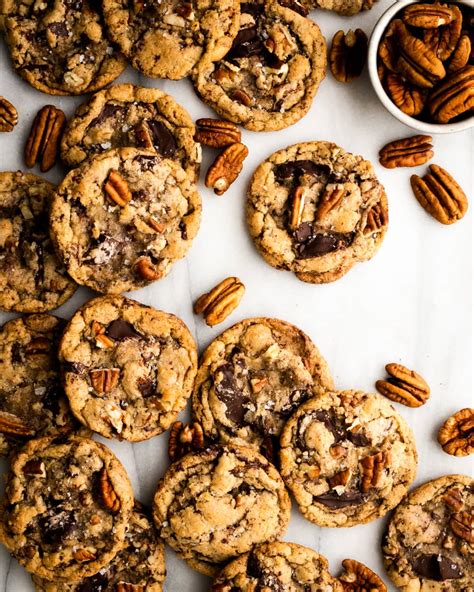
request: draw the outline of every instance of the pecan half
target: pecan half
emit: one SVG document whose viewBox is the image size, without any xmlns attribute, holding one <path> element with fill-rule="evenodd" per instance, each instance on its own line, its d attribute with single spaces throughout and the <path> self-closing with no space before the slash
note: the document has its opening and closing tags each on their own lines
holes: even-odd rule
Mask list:
<svg viewBox="0 0 474 592">
<path fill-rule="evenodd" d="M 445 495 L 443 496 L 443 500 L 450 508 L 456 512 L 459 512 L 462 508 L 464 504 L 462 497 L 462 493 L 460 489 L 454 489 L 454 488 L 447 491 Z"/>
<path fill-rule="evenodd" d="M 379 488 L 383 472 L 387 466 L 389 466 L 391 459 L 390 451 L 381 451 L 373 455 L 363 458 L 360 463 L 361 465 L 362 478 L 361 485 L 361 492 L 366 493 L 372 488 Z"/>
<path fill-rule="evenodd" d="M 375 383 L 377 391 L 391 400 L 413 408 L 421 406 L 429 399 L 430 393 L 430 387 L 422 377 L 414 371 L 407 368 L 400 364 L 391 363 L 384 366 L 389 376 L 386 380 L 379 380 Z"/>
<path fill-rule="evenodd" d="M 344 571 L 338 578 L 342 585 L 345 592 L 387 592 L 386 586 L 379 576 L 366 566 L 358 561 L 350 559 L 346 559 L 342 561 Z"/>
<path fill-rule="evenodd" d="M 366 62 L 368 41 L 365 32 L 359 28 L 354 31 L 350 30 L 346 33 L 341 30 L 336 33 L 333 38 L 329 54 L 329 65 L 334 78 L 340 82 L 351 82 L 360 76 Z"/>
<path fill-rule="evenodd" d="M 13 104 L 9 102 L 6 98 L 0 96 L 0 132 L 11 132 L 18 123 L 18 113 L 16 109 Z"/>
<path fill-rule="evenodd" d="M 64 112 L 52 105 L 45 105 L 38 113 L 35 118 L 29 135 L 26 143 L 24 156 L 26 166 L 31 169 L 38 161 L 40 165 L 41 172 L 46 172 L 52 168 L 57 160 L 59 143 L 62 132 L 66 122 L 66 118 Z"/>
<path fill-rule="evenodd" d="M 204 447 L 204 435 L 203 430 L 200 424 L 196 422 L 189 424 L 184 424 L 179 421 L 173 424 L 170 430 L 168 449 L 168 455 L 171 462 L 175 462 L 190 452 L 197 451 Z"/>
<path fill-rule="evenodd" d="M 101 498 L 102 503 L 106 509 L 110 510 L 112 513 L 116 513 L 120 510 L 121 506 L 121 502 L 119 498 L 114 489 L 106 468 L 105 467 L 100 471 L 99 482 L 99 490 Z"/>
<path fill-rule="evenodd" d="M 427 101 L 427 96 L 422 90 L 404 80 L 403 77 L 397 74 L 391 73 L 387 75 L 385 83 L 387 92 L 394 103 L 401 111 L 410 116 L 414 116 L 418 115 L 422 112 Z"/>
<path fill-rule="evenodd" d="M 328 185 L 320 199 L 317 210 L 316 215 L 316 221 L 320 221 L 331 211 L 336 208 L 340 205 L 344 198 L 346 193 L 344 185 Z"/>
<path fill-rule="evenodd" d="M 237 277 L 229 277 L 222 281 L 209 292 L 202 295 L 196 302 L 194 306 L 194 312 L 197 314 L 203 314 L 206 324 L 213 326 L 222 322 L 237 308 L 245 292 L 245 286 Z"/>
<path fill-rule="evenodd" d="M 411 185 L 416 198 L 420 204 L 430 215 L 443 224 L 451 224 L 462 218 L 466 213 L 468 206 L 467 197 L 462 189 L 451 175 L 445 170 L 437 165 L 429 165 L 430 172 L 422 178 L 416 175 L 412 175 L 411 180 Z"/>
<path fill-rule="evenodd" d="M 456 535 L 466 541 L 470 544 L 474 544 L 474 515 L 471 513 L 466 511 L 464 512 L 456 513 L 451 517 L 450 524 L 451 528 Z"/>
<path fill-rule="evenodd" d="M 430 48 L 422 41 L 409 33 L 406 28 L 400 28 L 397 35 L 398 43 L 400 54 L 396 62 L 397 71 L 415 85 L 422 88 L 430 88 L 447 74 L 442 62 Z"/>
<path fill-rule="evenodd" d="M 290 215 L 289 226 L 291 230 L 296 230 L 300 226 L 304 209 L 305 201 L 305 191 L 304 187 L 300 186 L 296 186 L 292 191 L 291 200 L 291 208 Z"/>
<path fill-rule="evenodd" d="M 160 274 L 156 269 L 151 260 L 147 257 L 140 257 L 135 263 L 135 269 L 137 274 L 143 279 L 148 281 L 152 281 L 156 280 L 160 278 Z"/>
<path fill-rule="evenodd" d="M 409 167 L 415 167 L 424 164 L 434 156 L 432 141 L 432 136 L 416 135 L 409 138 L 405 138 L 388 143 L 379 152 L 379 163 L 386 168 Z"/>
<path fill-rule="evenodd" d="M 388 224 L 388 212 L 384 204 L 380 202 L 372 207 L 369 211 L 367 215 L 367 219 L 366 224 L 363 231 L 365 235 L 378 232 L 380 230 Z"/>
<path fill-rule="evenodd" d="M 120 374 L 120 370 L 115 368 L 110 369 L 99 369 L 90 371 L 90 375 L 91 383 L 95 391 L 99 394 L 107 393 L 114 389 L 117 385 L 119 380 Z"/>
<path fill-rule="evenodd" d="M 397 39 L 396 37 L 399 27 L 403 27 L 403 23 L 400 19 L 396 19 L 391 21 L 384 34 L 379 44 L 378 53 L 379 60 L 384 64 L 389 71 L 397 72 L 397 68 L 396 65 L 399 54 Z"/>
<path fill-rule="evenodd" d="M 238 127 L 233 123 L 227 121 L 207 118 L 197 119 L 196 124 L 197 128 L 195 136 L 196 141 L 206 146 L 214 148 L 223 148 L 235 143 L 239 143 L 241 140 L 241 133 Z"/>
<path fill-rule="evenodd" d="M 474 409 L 466 408 L 459 411 L 447 419 L 441 427 L 438 433 L 438 441 L 446 453 L 455 456 L 468 456 L 474 452 Z"/>
<path fill-rule="evenodd" d="M 341 486 L 345 487 L 350 479 L 351 473 L 350 469 L 346 469 L 337 473 L 332 477 L 328 479 L 328 483 L 331 488 L 335 488 L 336 487 Z"/>
<path fill-rule="evenodd" d="M 145 586 L 138 584 L 133 584 L 125 582 L 119 582 L 116 586 L 116 592 L 145 592 Z"/>
<path fill-rule="evenodd" d="M 140 121 L 137 125 L 134 126 L 134 131 L 137 142 L 138 145 L 144 149 L 153 150 L 155 149 L 152 135 L 149 126 L 144 121 Z"/>
<path fill-rule="evenodd" d="M 30 428 L 22 421 L 15 415 L 4 411 L 0 411 L 0 432 L 8 436 L 21 437 L 30 437 L 35 435 L 35 431 Z"/>
<path fill-rule="evenodd" d="M 209 169 L 206 176 L 205 183 L 206 187 L 214 189 L 215 194 L 220 196 L 227 191 L 231 184 L 236 180 L 242 169 L 244 161 L 248 154 L 248 149 L 243 143 L 235 143 L 224 149 L 217 157 Z"/>
<path fill-rule="evenodd" d="M 113 202 L 122 207 L 124 207 L 132 198 L 132 194 L 127 182 L 117 170 L 111 170 L 107 178 L 107 180 L 104 186 L 104 190 L 107 195 Z"/>
<path fill-rule="evenodd" d="M 462 31 L 462 14 L 460 10 L 455 4 L 451 4 L 450 9 L 453 15 L 453 19 L 449 25 L 425 30 L 423 36 L 423 41 L 435 54 L 441 61 L 446 61 L 450 56 L 456 47 Z"/>
<path fill-rule="evenodd" d="M 73 555 L 75 560 L 79 562 L 80 563 L 85 563 L 93 560 L 96 558 L 96 554 L 86 549 L 79 549 L 75 551 Z"/>
<path fill-rule="evenodd" d="M 235 101 L 247 107 L 251 107 L 253 104 L 253 99 L 244 91 L 240 89 L 233 91 L 231 98 Z"/>
<path fill-rule="evenodd" d="M 430 95 L 428 104 L 431 116 L 436 122 L 445 123 L 468 112 L 474 108 L 474 66 L 468 66 L 449 75 Z"/>
<path fill-rule="evenodd" d="M 437 4 L 413 4 L 408 6 L 404 9 L 402 17 L 404 22 L 409 25 L 422 28 L 436 28 L 451 23 L 454 17 L 454 15 L 449 6 L 436 3 Z"/>
<path fill-rule="evenodd" d="M 467 34 L 463 34 L 460 38 L 456 47 L 452 54 L 448 64 L 447 69 L 448 73 L 452 73 L 462 69 L 468 64 L 470 58 L 471 52 L 471 42 L 469 37 Z"/>
</svg>

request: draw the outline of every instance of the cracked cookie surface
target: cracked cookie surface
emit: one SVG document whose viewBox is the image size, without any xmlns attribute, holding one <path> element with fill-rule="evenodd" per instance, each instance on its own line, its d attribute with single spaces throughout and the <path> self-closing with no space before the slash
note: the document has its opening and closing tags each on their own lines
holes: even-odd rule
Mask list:
<svg viewBox="0 0 474 592">
<path fill-rule="evenodd" d="M 309 337 L 295 326 L 277 319 L 265 318 L 254 318 L 245 320 L 228 329 L 212 342 L 202 356 L 193 393 L 193 411 L 196 418 L 202 425 L 205 433 L 211 440 L 230 441 L 258 448 L 269 439 L 278 441 L 284 423 L 302 402 L 322 391 L 334 388 L 328 366 Z"/>
<path fill-rule="evenodd" d="M 193 338 L 186 326 L 181 320 L 169 313 L 158 311 L 122 296 L 106 296 L 91 300 L 77 311 L 66 328 L 60 346 L 59 355 L 62 366 L 64 387 L 75 416 L 84 424 L 105 437 L 137 441 L 145 440 L 161 433 L 168 428 L 185 405 L 191 393 L 197 367 L 197 349 Z"/>
<path fill-rule="evenodd" d="M 307 10 L 310 10 L 319 8 L 335 12 L 345 16 L 351 16 L 362 11 L 370 10 L 377 0 L 300 0 Z"/>
<path fill-rule="evenodd" d="M 59 255 L 71 276 L 79 283 L 102 293 L 119 293 L 140 288 L 167 275 L 175 261 L 185 256 L 198 230 L 200 222 L 201 202 L 195 186 L 181 167 L 169 159 L 163 159 L 154 152 L 132 148 L 120 148 L 97 155 L 69 173 L 58 188 L 53 198 L 50 217 L 51 235 Z"/>
<path fill-rule="evenodd" d="M 311 283 L 327 283 L 337 280 L 349 271 L 355 263 L 371 259 L 380 247 L 387 229 L 388 221 L 388 206 L 385 190 L 376 177 L 372 164 L 361 157 L 346 152 L 335 144 L 321 141 L 296 144 L 273 154 L 256 169 L 249 187 L 247 205 L 247 223 L 256 247 L 267 262 L 275 268 L 294 272 L 300 280 Z"/>
<path fill-rule="evenodd" d="M 297 544 L 277 541 L 260 545 L 250 552 L 230 562 L 218 575 L 211 590 L 213 592 L 247 592 L 251 590 L 266 590 L 280 592 L 343 592 L 343 588 L 340 582 L 329 573 L 327 560 L 311 549 Z"/>
<path fill-rule="evenodd" d="M 474 587 L 473 561 L 474 557 L 473 521 L 474 509 L 474 479 L 463 475 L 448 475 L 428 482 L 411 492 L 398 507 L 389 522 L 383 544 L 383 551 L 385 566 L 388 574 L 398 589 L 407 592 L 411 591 L 432 592 L 471 591 Z"/>
<path fill-rule="evenodd" d="M 97 153 L 101 153 L 111 148 L 130 147 L 153 149 L 165 158 L 169 158 L 179 163 L 194 182 L 198 178 L 201 158 L 200 145 L 194 141 L 195 128 L 190 115 L 171 96 L 156 88 L 145 88 L 127 84 L 118 84 L 97 93 L 89 100 L 80 106 L 69 121 L 61 140 L 61 158 L 67 165 L 74 167 Z"/>
<path fill-rule="evenodd" d="M 255 2 L 241 2 L 240 29 L 229 52 L 219 61 L 204 57 L 198 65 L 194 77 L 194 85 L 199 96 L 221 116 L 254 131 L 266 131 L 283 129 L 301 119 L 309 110 L 320 83 L 325 76 L 327 56 L 325 40 L 316 24 L 290 9 L 280 5 L 276 0 L 259 0 Z"/>
<path fill-rule="evenodd" d="M 23 78 L 40 91 L 55 95 L 71 95 L 82 94 L 102 88 L 119 76 L 126 66 L 125 58 L 111 46 L 104 33 L 101 12 L 95 7 L 96 3 L 88 0 L 1 0 L 0 5 L 0 13 L 3 17 L 6 31 L 5 39 L 9 48 L 14 67 Z"/>
<path fill-rule="evenodd" d="M 303 404 L 288 421 L 282 432 L 280 457 L 282 478 L 293 493 L 303 515 L 309 520 L 320 526 L 345 527 L 368 522 L 384 515 L 398 504 L 415 478 L 417 463 L 417 454 L 413 433 L 404 420 L 382 396 L 357 391 L 327 392 Z"/>
<path fill-rule="evenodd" d="M 57 308 L 72 296 L 77 286 L 62 267 L 55 253 L 49 236 L 48 217 L 51 198 L 55 187 L 47 181 L 34 175 L 20 172 L 1 172 L 0 177 L 0 309 L 19 312 L 44 312 Z"/>
<path fill-rule="evenodd" d="M 163 0 L 159 2 L 148 0 L 103 0 L 104 14 L 110 36 L 135 68 L 147 76 L 174 79 L 180 79 L 188 76 L 204 54 L 212 60 L 218 60 L 227 52 L 237 32 L 239 11 L 239 0 Z"/>
<path fill-rule="evenodd" d="M 165 565 L 164 546 L 158 536 L 151 520 L 141 506 L 136 503 L 130 519 L 129 527 L 125 539 L 125 547 L 115 557 L 111 562 L 94 575 L 74 583 L 52 582 L 33 576 L 36 592 L 153 592 L 162 592 L 162 585 L 165 578 Z"/>
<path fill-rule="evenodd" d="M 123 466 L 108 448 L 92 440 L 73 436 L 67 439 L 42 438 L 30 441 L 12 460 L 4 497 L 0 506 L 0 540 L 25 569 L 37 576 L 56 581 L 69 581 L 95 574 L 111 560 L 123 546 L 133 504 L 133 491 Z"/>
<path fill-rule="evenodd" d="M 190 566 L 204 574 L 213 576 L 228 561 L 238 555 L 249 551 L 254 545 L 279 538 L 286 529 L 290 516 L 290 500 L 281 477 L 271 463 L 255 451 L 247 447 L 214 445 L 200 452 L 188 454 L 178 462 L 172 464 L 158 486 L 153 505 L 153 515 L 161 536 Z"/>
</svg>

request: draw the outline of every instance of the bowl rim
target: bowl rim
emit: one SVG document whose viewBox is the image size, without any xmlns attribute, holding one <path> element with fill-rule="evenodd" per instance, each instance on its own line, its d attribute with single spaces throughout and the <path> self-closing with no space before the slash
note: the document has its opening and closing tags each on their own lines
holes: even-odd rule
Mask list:
<svg viewBox="0 0 474 592">
<path fill-rule="evenodd" d="M 421 0 L 396 0 L 380 17 L 377 21 L 371 35 L 368 48 L 368 64 L 369 78 L 377 96 L 383 105 L 391 114 L 394 117 L 406 125 L 419 131 L 434 134 L 442 134 L 459 132 L 470 129 L 474 126 L 474 115 L 462 121 L 452 123 L 440 124 L 425 122 L 414 118 L 402 112 L 391 100 L 383 87 L 378 75 L 377 68 L 377 61 L 378 47 L 383 33 L 392 19 L 406 6 L 412 4 L 419 3 Z M 448 0 L 453 3 L 470 4 L 461 0 Z"/>
</svg>

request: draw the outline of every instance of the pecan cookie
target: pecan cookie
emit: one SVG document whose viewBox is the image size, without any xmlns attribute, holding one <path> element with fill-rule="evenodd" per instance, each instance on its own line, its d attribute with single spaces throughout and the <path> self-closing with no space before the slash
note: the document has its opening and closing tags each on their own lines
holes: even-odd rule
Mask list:
<svg viewBox="0 0 474 592">
<path fill-rule="evenodd" d="M 100 10 L 96 7 L 97 3 L 89 0 L 21 0 L 3 0 L 0 4 L 0 12 L 4 20 L 6 32 L 5 37 L 11 56 L 14 67 L 20 75 L 34 87 L 43 92 L 55 95 L 74 95 L 87 93 L 102 88 L 119 76 L 126 66 L 125 59 L 110 44 L 106 38 L 103 29 Z"/>
<path fill-rule="evenodd" d="M 163 159 L 153 152 L 134 148 L 120 148 L 97 155 L 69 173 L 58 188 L 52 201 L 50 221 L 52 237 L 59 255 L 71 276 L 79 283 L 102 293 L 119 293 L 140 288 L 166 275 L 175 261 L 185 256 L 199 228 L 201 204 L 196 188 L 182 168 L 171 160 Z"/>
<path fill-rule="evenodd" d="M 133 491 L 125 470 L 113 453 L 104 445 L 89 439 L 73 436 L 68 439 L 41 438 L 28 442 L 12 460 L 4 498 L 0 505 L 0 540 L 20 563 L 31 573 L 50 580 L 67 582 L 94 575 L 110 561 L 123 546 L 133 504 Z"/>
<path fill-rule="evenodd" d="M 302 402 L 320 392 L 334 387 L 328 366 L 316 347 L 308 336 L 295 326 L 277 319 L 265 318 L 255 318 L 242 321 L 224 332 L 212 342 L 202 356 L 193 394 L 193 411 L 196 418 L 202 425 L 205 433 L 210 439 L 225 442 L 235 441 L 243 445 L 266 448 L 267 440 L 278 439 L 285 421 Z"/>
<path fill-rule="evenodd" d="M 300 280 L 312 283 L 327 283 L 337 280 L 350 270 L 355 263 L 368 260 L 373 257 L 382 243 L 388 225 L 388 208 L 385 190 L 376 177 L 371 163 L 360 156 L 356 156 L 329 142 L 308 142 L 294 145 L 274 153 L 255 170 L 248 192 L 247 211 L 247 221 L 251 235 L 257 248 L 268 263 L 278 269 L 293 271 Z"/>
<path fill-rule="evenodd" d="M 417 454 L 412 431 L 387 400 L 377 394 L 368 394 L 358 391 L 339 391 L 326 393 L 303 404 L 288 421 L 282 432 L 280 458 L 282 476 L 294 495 L 302 513 L 309 520 L 321 526 L 345 527 L 368 522 L 384 515 L 400 502 L 415 477 L 417 464 Z"/>
<path fill-rule="evenodd" d="M 287 127 L 302 118 L 310 108 L 320 83 L 325 76 L 327 51 L 325 40 L 316 24 L 275 0 L 258 0 L 254 2 L 241 2 L 240 30 L 229 52 L 218 62 L 206 56 L 198 64 L 194 77 L 195 88 L 200 97 L 220 115 L 251 130 L 260 131 L 278 130 Z"/>
<path fill-rule="evenodd" d="M 35 314 L 8 321 L 0 330 L 0 456 L 7 455 L 24 444 L 29 439 L 40 436 L 65 434 L 78 427 L 70 411 L 68 402 L 61 385 L 57 355 L 58 340 L 65 324 L 62 320 L 48 314 Z"/>
<path fill-rule="evenodd" d="M 125 540 L 126 546 L 115 557 L 111 562 L 94 575 L 79 581 L 72 583 L 53 582 L 33 576 L 36 592 L 162 592 L 162 585 L 165 578 L 165 568 L 164 545 L 158 537 L 155 529 L 149 517 L 140 504 L 136 503 L 131 516 Z"/>
<path fill-rule="evenodd" d="M 103 0 L 103 10 L 110 37 L 130 60 L 132 66 L 147 76 L 174 79 L 180 79 L 189 75 L 204 54 L 211 60 L 218 60 L 228 51 L 237 32 L 239 11 L 239 0 L 160 0 L 159 2 L 150 0 Z"/>
<path fill-rule="evenodd" d="M 351 16 L 360 12 L 371 9 L 377 0 L 299 0 L 304 7 L 308 10 L 319 8 L 335 12 L 345 16 Z"/>
<path fill-rule="evenodd" d="M 473 523 L 474 507 L 474 479 L 463 475 L 448 475 L 428 482 L 411 492 L 397 509 L 389 522 L 383 544 L 384 561 L 388 574 L 398 589 L 407 592 L 423 590 L 429 590 L 433 592 L 471 591 L 474 587 L 474 573 L 473 569 L 474 553 Z"/>
<path fill-rule="evenodd" d="M 327 560 L 311 549 L 297 544 L 284 542 L 271 542 L 255 547 L 252 551 L 233 560 L 220 572 L 214 582 L 211 592 L 247 592 L 251 590 L 260 590 L 296 592 L 343 592 L 343 587 L 340 582 L 329 573 Z"/>
<path fill-rule="evenodd" d="M 177 161 L 193 180 L 197 180 L 201 158 L 200 145 L 194 141 L 195 128 L 190 116 L 184 108 L 177 104 L 171 96 L 158 89 L 138 87 L 131 84 L 118 84 L 97 93 L 88 101 L 80 106 L 69 121 L 61 141 L 61 158 L 68 166 L 75 167 L 88 158 L 111 148 L 128 147 L 137 147 L 155 150 L 164 157 Z"/>
<path fill-rule="evenodd" d="M 162 538 L 192 567 L 202 573 L 213 576 L 231 559 L 250 550 L 254 545 L 278 539 L 286 529 L 290 516 L 290 500 L 281 477 L 273 466 L 262 456 L 252 449 L 233 445 L 223 447 L 215 445 L 199 452 L 188 454 L 170 467 L 158 486 L 153 505 L 153 515 Z"/>
<path fill-rule="evenodd" d="M 105 437 L 139 441 L 153 437 L 168 428 L 185 405 L 191 393 L 197 367 L 197 352 L 194 340 L 185 324 L 174 315 L 156 310 L 121 296 L 106 296 L 91 300 L 77 311 L 64 331 L 59 350 L 59 355 L 63 370 L 63 383 L 74 415 L 84 424 Z"/>
<path fill-rule="evenodd" d="M 72 296 L 77 286 L 61 266 L 49 237 L 48 224 L 48 213 L 54 186 L 47 181 L 34 175 L 20 172 L 1 172 L 0 177 L 0 309 L 19 312 L 44 312 L 57 308 Z"/>
</svg>

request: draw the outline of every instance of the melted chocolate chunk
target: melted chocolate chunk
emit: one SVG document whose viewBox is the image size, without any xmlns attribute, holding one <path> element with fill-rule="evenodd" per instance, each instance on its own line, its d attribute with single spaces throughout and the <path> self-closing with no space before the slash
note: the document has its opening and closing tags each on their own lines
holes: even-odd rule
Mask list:
<svg viewBox="0 0 474 592">
<path fill-rule="evenodd" d="M 245 13 L 250 14 L 255 17 L 262 13 L 262 9 L 263 5 L 262 5 L 257 2 L 244 2 L 246 3 L 241 3 L 240 7 L 241 13 Z"/>
<path fill-rule="evenodd" d="M 106 330 L 106 335 L 112 339 L 116 340 L 121 341 L 127 338 L 136 338 L 141 336 L 134 328 L 131 324 L 126 321 L 118 319 L 109 324 Z"/>
<path fill-rule="evenodd" d="M 39 523 L 42 533 L 42 538 L 44 543 L 54 546 L 59 546 L 76 531 L 76 520 L 73 512 L 63 509 L 60 505 L 56 509 L 56 513 L 50 516 L 40 518 Z"/>
<path fill-rule="evenodd" d="M 352 242 L 354 236 L 353 233 L 332 233 L 328 234 L 316 234 L 311 236 L 307 242 L 298 245 L 297 250 L 300 259 L 305 259 L 319 257 L 338 250 L 348 247 Z"/>
<path fill-rule="evenodd" d="M 58 37 L 68 37 L 69 33 L 68 29 L 65 23 L 59 22 L 56 22 L 49 24 L 48 27 L 51 32 Z"/>
<path fill-rule="evenodd" d="M 280 182 L 300 177 L 304 174 L 308 174 L 320 178 L 325 181 L 329 178 L 330 168 L 326 165 L 317 164 L 309 160 L 298 160 L 281 164 L 275 166 L 275 178 Z"/>
<path fill-rule="evenodd" d="M 450 579 L 457 579 L 463 577 L 463 574 L 458 565 L 448 558 L 441 555 L 431 554 L 424 554 L 412 560 L 412 566 L 416 573 L 421 576 L 436 581 L 442 581 Z"/>
<path fill-rule="evenodd" d="M 22 348 L 19 342 L 14 342 L 12 346 L 11 353 L 11 357 L 12 361 L 14 364 L 18 364 L 22 362 Z"/>
<path fill-rule="evenodd" d="M 250 553 L 247 563 L 247 575 L 253 578 L 259 579 L 262 574 L 262 569 L 260 564 L 254 553 Z"/>
<path fill-rule="evenodd" d="M 85 365 L 79 362 L 64 362 L 63 367 L 64 371 L 67 372 L 71 372 L 75 374 L 81 375 L 87 372 L 89 368 Z"/>
<path fill-rule="evenodd" d="M 107 102 L 106 104 L 101 112 L 91 123 L 91 127 L 103 123 L 107 119 L 115 115 L 123 110 L 122 106 L 112 104 Z"/>
<path fill-rule="evenodd" d="M 284 7 L 289 8 L 301 15 L 306 17 L 309 13 L 308 9 L 304 6 L 297 0 L 278 0 L 279 4 Z"/>
<path fill-rule="evenodd" d="M 109 581 L 107 575 L 99 572 L 99 573 L 91 577 L 87 578 L 77 587 L 76 592 L 105 592 Z"/>
<path fill-rule="evenodd" d="M 219 382 L 215 381 L 215 391 L 217 396 L 226 406 L 226 416 L 237 425 L 241 426 L 245 424 L 244 418 L 247 411 L 245 405 L 251 401 L 238 387 L 234 373 L 234 367 L 230 364 L 225 364 L 218 369 L 214 376 L 223 375 Z"/>
<path fill-rule="evenodd" d="M 363 432 L 354 432 L 348 431 L 346 435 L 347 440 L 348 440 L 354 444 L 354 446 L 358 447 L 362 447 L 367 446 L 370 444 L 370 440 L 367 438 Z"/>
<path fill-rule="evenodd" d="M 294 236 L 295 240 L 299 243 L 303 243 L 307 241 L 311 237 L 313 233 L 313 229 L 310 223 L 304 221 L 294 232 Z"/>
<path fill-rule="evenodd" d="M 177 149 L 177 144 L 174 136 L 165 125 L 164 123 L 157 121 L 148 121 L 147 124 L 151 131 L 153 138 L 153 142 L 155 147 L 160 154 L 166 157 L 172 157 L 175 153 Z"/>
<path fill-rule="evenodd" d="M 280 415 L 284 417 L 288 417 L 292 414 L 294 410 L 310 397 L 311 393 L 309 391 L 302 389 L 297 389 L 292 392 L 289 399 L 289 402 L 280 409 Z"/>
<path fill-rule="evenodd" d="M 253 26 L 248 28 L 240 29 L 235 39 L 231 48 L 226 57 L 229 60 L 234 60 L 240 58 L 247 58 L 256 55 L 262 55 L 264 48 L 264 46 L 258 35 L 257 27 Z"/>
<path fill-rule="evenodd" d="M 154 381 L 150 379 L 146 380 L 143 380 L 139 381 L 137 385 L 139 390 L 143 396 L 144 398 L 152 396 L 156 394 L 156 385 Z"/>
<path fill-rule="evenodd" d="M 347 491 L 339 495 L 335 492 L 331 492 L 317 496 L 313 499 L 318 502 L 332 509 L 341 509 L 350 506 L 359 505 L 365 502 L 368 496 L 356 491 Z"/>
</svg>

